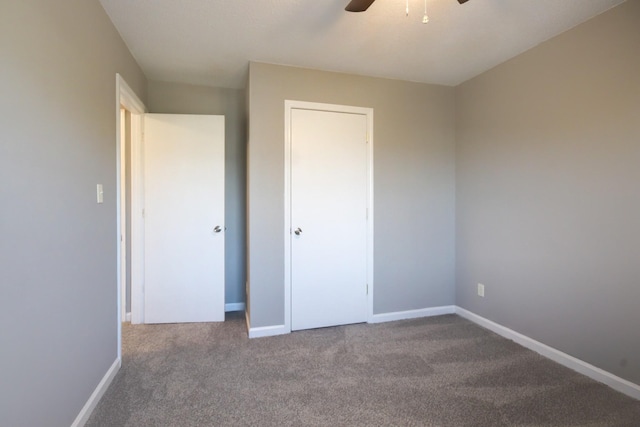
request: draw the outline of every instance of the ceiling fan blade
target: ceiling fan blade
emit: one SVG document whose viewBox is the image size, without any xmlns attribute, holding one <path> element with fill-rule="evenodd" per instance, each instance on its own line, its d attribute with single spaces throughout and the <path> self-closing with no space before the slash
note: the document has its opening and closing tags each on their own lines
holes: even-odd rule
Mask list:
<svg viewBox="0 0 640 427">
<path fill-rule="evenodd" d="M 375 0 L 351 0 L 351 1 L 344 10 L 351 12 L 361 12 L 366 11 Z"/>
<path fill-rule="evenodd" d="M 463 4 L 467 2 L 469 0 L 458 0 L 459 4 Z"/>
</svg>

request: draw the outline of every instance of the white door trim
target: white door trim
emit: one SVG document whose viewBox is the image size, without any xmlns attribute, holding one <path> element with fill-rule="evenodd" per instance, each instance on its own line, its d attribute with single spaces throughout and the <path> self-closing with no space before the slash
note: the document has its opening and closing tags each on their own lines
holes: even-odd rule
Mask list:
<svg viewBox="0 0 640 427">
<path fill-rule="evenodd" d="M 339 105 L 290 100 L 285 100 L 285 127 L 284 150 L 284 262 L 284 327 L 285 333 L 291 332 L 291 226 L 291 113 L 293 109 L 301 109 L 366 115 L 367 119 L 367 174 L 368 178 L 367 187 L 367 276 L 368 292 L 367 323 L 373 322 L 373 297 L 374 289 L 373 266 L 374 227 L 373 178 L 373 112 L 372 108 Z"/>
<path fill-rule="evenodd" d="M 120 205 L 119 214 L 120 223 L 119 240 L 120 256 L 119 258 L 120 262 L 119 273 L 121 297 L 119 299 L 121 302 L 121 321 L 126 322 L 126 278 L 127 262 L 126 264 L 127 252 L 126 242 L 127 228 L 131 226 L 127 224 L 126 209 L 126 199 L 127 195 L 126 180 L 126 141 L 127 135 L 125 122 L 127 110 L 121 105 L 120 113 L 120 153 L 119 157 L 120 163 L 120 171 L 119 176 L 120 180 L 118 188 L 119 192 L 117 198 Z"/>
<path fill-rule="evenodd" d="M 142 247 L 140 237 L 141 226 L 140 218 L 133 214 L 135 208 L 140 202 L 137 197 L 141 183 L 136 178 L 140 167 L 136 155 L 140 150 L 142 134 L 142 116 L 146 111 L 146 107 L 118 72 L 116 78 L 116 180 L 116 215 L 117 231 L 116 235 L 117 257 L 117 357 L 121 359 L 121 332 L 122 314 L 126 303 L 122 280 L 124 266 L 121 263 L 121 244 L 120 240 L 123 232 L 121 221 L 121 203 L 123 195 L 121 189 L 124 166 L 122 160 L 125 143 L 121 136 L 121 128 L 125 125 L 121 121 L 121 108 L 123 107 L 131 113 L 132 178 L 132 224 L 130 224 L 132 239 L 131 245 L 132 251 L 132 312 L 134 309 L 133 286 L 136 276 L 134 275 L 139 268 L 141 259 L 137 251 Z"/>
</svg>

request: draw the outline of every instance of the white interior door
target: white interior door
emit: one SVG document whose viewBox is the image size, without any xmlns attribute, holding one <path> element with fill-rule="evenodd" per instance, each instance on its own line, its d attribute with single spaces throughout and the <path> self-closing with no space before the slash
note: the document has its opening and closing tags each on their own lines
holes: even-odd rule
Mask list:
<svg viewBox="0 0 640 427">
<path fill-rule="evenodd" d="M 224 116 L 147 114 L 144 123 L 144 315 L 144 323 L 212 322 L 224 321 Z"/>
<path fill-rule="evenodd" d="M 291 114 L 291 329 L 296 330 L 363 322 L 367 320 L 367 154 L 367 115 L 293 108 Z"/>
</svg>

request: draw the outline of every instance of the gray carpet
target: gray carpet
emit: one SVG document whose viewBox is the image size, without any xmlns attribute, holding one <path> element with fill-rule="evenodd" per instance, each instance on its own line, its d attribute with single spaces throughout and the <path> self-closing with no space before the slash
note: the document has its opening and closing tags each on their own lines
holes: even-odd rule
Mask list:
<svg viewBox="0 0 640 427">
<path fill-rule="evenodd" d="M 640 426 L 640 402 L 574 372 L 454 315 L 370 325 L 362 324 L 298 332 L 289 335 L 248 340 L 244 318 L 236 313 L 220 324 L 144 325 L 123 327 L 123 366 L 86 426 L 470 426 Z"/>
</svg>

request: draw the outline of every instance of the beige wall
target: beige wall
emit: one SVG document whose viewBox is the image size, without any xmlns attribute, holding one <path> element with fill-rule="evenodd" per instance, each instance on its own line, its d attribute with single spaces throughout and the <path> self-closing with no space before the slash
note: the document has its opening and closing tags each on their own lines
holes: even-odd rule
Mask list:
<svg viewBox="0 0 640 427">
<path fill-rule="evenodd" d="M 640 384 L 640 211 L 640 1 L 629 1 L 459 86 L 456 90 L 457 178 L 457 304 L 481 315 L 628 380 Z M 486 298 L 480 298 L 475 294 L 478 281 L 486 285 Z"/>
<path fill-rule="evenodd" d="M 148 82 L 148 110 L 153 113 L 225 115 L 225 221 L 226 225 L 225 248 L 225 303 L 245 303 L 246 251 L 246 106 L 246 95 L 244 90 L 222 88 L 153 81 Z"/>
<path fill-rule="evenodd" d="M 248 158 L 248 213 L 249 243 L 248 256 L 250 284 L 249 300 L 251 327 L 283 325 L 284 318 L 284 99 L 370 107 L 374 109 L 374 207 L 375 211 L 374 290 L 374 314 L 386 313 L 453 304 L 454 300 L 454 88 L 256 63 L 250 63 L 249 100 L 250 116 Z"/>
<path fill-rule="evenodd" d="M 97 0 L 22 0 L 1 2 L 0 9 L 0 114 L 3 134 L 0 146 L 0 341 L 0 426 L 30 426 L 69 427 L 117 356 L 116 155 L 116 72 L 120 73 L 141 98 L 145 99 L 146 79 Z M 104 185 L 104 204 L 96 204 L 96 186 L 99 182 Z"/>
</svg>

